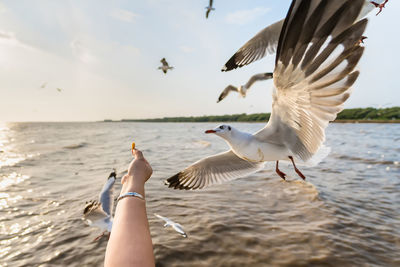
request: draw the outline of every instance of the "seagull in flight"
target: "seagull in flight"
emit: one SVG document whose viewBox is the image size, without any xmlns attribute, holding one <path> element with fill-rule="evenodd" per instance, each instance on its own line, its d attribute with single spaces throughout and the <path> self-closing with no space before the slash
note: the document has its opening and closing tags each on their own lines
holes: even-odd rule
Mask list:
<svg viewBox="0 0 400 267">
<path fill-rule="evenodd" d="M 227 86 L 220 95 L 217 102 L 218 103 L 224 99 L 230 92 L 238 92 L 240 96 L 245 97 L 246 97 L 246 93 L 249 88 L 257 81 L 268 80 L 273 78 L 273 73 L 261 73 L 259 74 L 253 75 L 245 85 L 242 85 L 238 87 L 236 87 L 232 85 Z"/>
<path fill-rule="evenodd" d="M 162 215 L 155 214 L 154 215 L 160 219 L 164 220 L 165 222 L 164 227 L 171 226 L 173 229 L 184 237 L 186 238 L 187 236 L 186 232 L 183 229 L 182 225 L 181 225 L 178 223 L 173 222 L 173 221 L 166 217 L 160 216 Z"/>
<path fill-rule="evenodd" d="M 174 69 L 174 67 L 170 66 L 169 65 L 165 58 L 162 58 L 160 61 L 162 64 L 163 65 L 157 68 L 160 69 L 165 73 L 163 74 L 167 74 L 167 71 L 170 70 Z"/>
<path fill-rule="evenodd" d="M 170 188 L 190 190 L 199 189 L 252 174 L 264 168 L 265 163 L 269 161 L 276 162 L 275 172 L 284 180 L 287 175 L 278 168 L 279 161 L 284 160 L 291 162 L 297 174 L 304 180 L 306 176 L 297 168 L 295 161 L 306 163 L 316 163 L 326 156 L 323 145 L 325 138 L 325 131 L 330 121 L 334 120 L 343 107 L 344 102 L 349 98 L 352 86 L 359 76 L 359 71 L 355 70 L 365 48 L 359 45 L 359 41 L 366 28 L 368 20 L 359 18 L 365 0 L 338 0 L 332 1 L 310 0 L 293 0 L 283 25 L 278 44 L 273 75 L 274 86 L 272 108 L 270 119 L 264 128 L 254 133 L 247 133 L 228 125 L 222 125 L 205 133 L 214 134 L 224 139 L 230 147 L 228 151 L 202 159 L 169 178 L 165 182 Z"/>
<path fill-rule="evenodd" d="M 241 47 L 225 64 L 221 70 L 222 71 L 228 71 L 245 66 L 263 58 L 268 55 L 275 54 L 278 46 L 279 37 L 284 23 L 285 19 L 283 19 L 266 27 L 258 33 Z M 364 0 L 362 9 L 357 20 L 361 20 L 363 18 L 376 8 L 380 9 L 377 15 L 381 12 L 388 0 L 380 0 L 376 2 L 374 1 Z M 365 39 L 364 35 L 360 40 L 361 44 L 364 39 Z"/>
<path fill-rule="evenodd" d="M 209 15 L 212 10 L 214 10 L 216 9 L 212 7 L 213 3 L 213 0 L 210 0 L 209 2 L 209 6 L 206 7 L 207 11 L 206 12 L 206 19 L 208 19 Z"/>
<path fill-rule="evenodd" d="M 102 234 L 94 239 L 94 241 L 97 241 L 106 234 L 110 234 L 111 233 L 113 218 L 112 214 L 113 206 L 113 186 L 116 180 L 116 174 L 115 169 L 108 177 L 99 196 L 99 201 L 91 201 L 87 203 L 83 211 L 84 217 L 90 226 L 94 226 L 103 230 Z"/>
</svg>

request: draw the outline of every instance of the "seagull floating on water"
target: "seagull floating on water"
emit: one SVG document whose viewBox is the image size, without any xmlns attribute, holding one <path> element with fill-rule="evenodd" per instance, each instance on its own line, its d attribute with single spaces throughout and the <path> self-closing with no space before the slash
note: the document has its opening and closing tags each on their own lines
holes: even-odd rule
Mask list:
<svg viewBox="0 0 400 267">
<path fill-rule="evenodd" d="M 209 2 L 209 6 L 206 7 L 207 11 L 206 12 L 206 19 L 208 19 L 209 15 L 212 10 L 214 10 L 216 9 L 212 7 L 213 3 L 213 0 L 210 0 Z"/>
<path fill-rule="evenodd" d="M 157 217 L 165 221 L 164 227 L 171 226 L 173 229 L 184 237 L 185 237 L 186 239 L 187 235 L 183 229 L 182 225 L 181 225 L 178 223 L 173 222 L 173 221 L 166 217 L 160 216 L 162 215 L 154 214 Z"/>
<path fill-rule="evenodd" d="M 226 63 L 220 71 L 229 71 L 234 69 L 239 68 L 261 59 L 267 55 L 275 53 L 277 48 L 280 34 L 285 20 L 283 19 L 266 27 L 258 33 L 241 47 Z M 376 2 L 367 0 L 364 0 L 362 9 L 357 20 L 357 21 L 365 17 L 369 13 L 376 8 L 379 8 L 380 10 L 377 15 L 381 12 L 388 0 L 381 0 Z M 384 2 L 380 4 L 378 2 Z M 364 40 L 365 38 L 361 39 L 359 40 Z"/>
<path fill-rule="evenodd" d="M 107 233 L 110 234 L 112 228 L 113 218 L 112 214 L 113 206 L 113 186 L 116 180 L 116 172 L 114 171 L 110 173 L 110 174 L 99 196 L 99 201 L 91 201 L 85 205 L 83 214 L 89 225 L 102 229 L 104 232 L 93 241 L 97 241 Z"/>
<path fill-rule="evenodd" d="M 217 103 L 223 100 L 231 91 L 236 92 L 237 92 L 244 98 L 246 95 L 247 90 L 257 81 L 268 80 L 273 78 L 273 73 L 262 73 L 254 75 L 253 75 L 245 85 L 242 85 L 238 87 L 236 87 L 232 85 L 227 86 L 220 95 L 218 99 Z"/>
<path fill-rule="evenodd" d="M 198 189 L 251 174 L 263 169 L 266 162 L 276 161 L 276 173 L 284 180 L 287 175 L 278 169 L 279 160 L 291 161 L 296 172 L 302 179 L 306 178 L 295 165 L 295 160 L 306 163 L 316 163 L 326 156 L 323 146 L 327 126 L 343 108 L 343 104 L 349 97 L 351 92 L 350 88 L 358 78 L 360 72 L 355 70 L 365 48 L 359 45 L 359 41 L 367 25 L 368 19 L 358 19 L 365 0 L 339 0 L 331 1 L 309 0 L 293 0 L 287 16 L 284 22 L 277 49 L 274 73 L 273 72 L 274 87 L 272 109 L 270 119 L 264 128 L 253 134 L 243 132 L 228 125 L 223 125 L 205 132 L 224 138 L 231 150 L 202 159 L 166 180 L 167 186 L 177 189 Z"/>
<path fill-rule="evenodd" d="M 165 58 L 162 58 L 160 61 L 162 64 L 163 65 L 157 68 L 160 69 L 164 72 L 165 75 L 169 69 L 170 70 L 174 69 L 174 67 L 170 66 L 169 65 Z"/>
</svg>

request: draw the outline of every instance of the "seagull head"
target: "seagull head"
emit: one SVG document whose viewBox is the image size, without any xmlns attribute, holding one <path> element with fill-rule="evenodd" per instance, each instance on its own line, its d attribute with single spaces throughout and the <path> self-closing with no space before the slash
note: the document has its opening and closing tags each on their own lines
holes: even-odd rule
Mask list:
<svg viewBox="0 0 400 267">
<path fill-rule="evenodd" d="M 221 137 L 227 137 L 231 135 L 233 128 L 231 126 L 227 125 L 220 125 L 214 129 L 205 131 L 206 134 L 210 134 L 212 133 L 217 135 Z"/>
</svg>

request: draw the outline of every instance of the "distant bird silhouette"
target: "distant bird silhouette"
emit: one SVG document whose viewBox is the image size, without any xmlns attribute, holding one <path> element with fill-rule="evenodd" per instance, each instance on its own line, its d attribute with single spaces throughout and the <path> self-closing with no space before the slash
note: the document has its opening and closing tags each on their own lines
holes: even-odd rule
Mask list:
<svg viewBox="0 0 400 267">
<path fill-rule="evenodd" d="M 56 88 L 57 91 L 60 92 L 63 90 L 60 88 Z"/>
<path fill-rule="evenodd" d="M 208 19 L 208 17 L 211 11 L 216 9 L 212 7 L 213 3 L 213 0 L 210 0 L 209 2 L 209 6 L 205 7 L 207 9 L 206 14 L 206 19 Z"/>
<path fill-rule="evenodd" d="M 47 86 L 47 82 L 45 82 L 41 85 L 40 89 L 41 87 L 42 89 L 46 87 Z"/>
<path fill-rule="evenodd" d="M 267 80 L 273 78 L 273 73 L 261 73 L 259 74 L 253 75 L 245 85 L 242 85 L 238 87 L 236 87 L 232 85 L 227 86 L 220 95 L 217 102 L 218 103 L 224 99 L 231 91 L 237 92 L 243 97 L 245 97 L 248 89 L 257 81 Z"/>
<path fill-rule="evenodd" d="M 174 69 L 174 67 L 170 66 L 169 65 L 165 58 L 162 58 L 160 61 L 162 64 L 163 65 L 157 68 L 160 69 L 165 73 L 163 74 L 167 74 L 167 71 L 170 70 Z"/>
</svg>

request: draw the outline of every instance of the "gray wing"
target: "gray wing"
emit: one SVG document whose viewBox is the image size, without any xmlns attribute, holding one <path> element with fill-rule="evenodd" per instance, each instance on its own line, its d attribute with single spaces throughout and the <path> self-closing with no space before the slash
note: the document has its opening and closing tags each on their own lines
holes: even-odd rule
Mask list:
<svg viewBox="0 0 400 267">
<path fill-rule="evenodd" d="M 112 172 L 104 185 L 99 197 L 99 200 L 101 204 L 103 210 L 107 215 L 111 216 L 111 214 L 113 206 L 113 186 L 115 182 L 116 178 L 116 176 L 115 172 Z"/>
<path fill-rule="evenodd" d="M 218 99 L 217 103 L 219 103 L 221 101 L 232 91 L 238 92 L 238 88 L 232 85 L 227 86 L 224 90 L 223 90 Z"/>
<path fill-rule="evenodd" d="M 238 157 L 232 150 L 205 158 L 197 162 L 180 172 L 166 180 L 166 184 L 171 188 L 184 190 L 195 189 L 200 189 L 215 184 L 219 184 L 223 182 L 235 179 L 252 174 L 260 170 L 264 167 L 264 163 L 255 163 L 244 160 Z"/>
<path fill-rule="evenodd" d="M 284 20 L 281 20 L 265 28 L 257 34 L 240 48 L 226 63 L 222 69 L 222 71 L 229 71 L 249 64 L 262 58 L 268 54 L 274 54 L 278 45 L 279 37 L 283 24 Z"/>
<path fill-rule="evenodd" d="M 272 111 L 271 118 L 265 128 L 254 135 L 260 140 L 284 144 L 296 156 L 304 161 L 309 160 L 321 147 L 325 138 L 325 130 L 329 122 L 335 119 L 338 112 L 343 109 L 343 104 L 350 95 L 350 88 L 357 79 L 359 72 L 354 71 L 365 49 L 358 44 L 367 24 L 367 19 L 357 21 L 365 0 L 337 0 L 333 1 L 307 0 L 294 0 L 285 21 L 278 45 L 274 77 L 275 91 L 273 97 Z"/>
<path fill-rule="evenodd" d="M 273 73 L 262 73 L 254 75 L 253 75 L 245 85 L 245 86 L 248 90 L 252 85 L 254 83 L 257 81 L 259 81 L 271 79 L 273 78 Z"/>
</svg>

